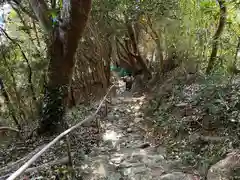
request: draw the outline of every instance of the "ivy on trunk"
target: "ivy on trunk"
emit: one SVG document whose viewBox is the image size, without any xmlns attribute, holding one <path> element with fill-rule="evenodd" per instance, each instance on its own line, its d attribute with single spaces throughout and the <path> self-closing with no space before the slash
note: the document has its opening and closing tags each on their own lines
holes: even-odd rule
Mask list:
<svg viewBox="0 0 240 180">
<path fill-rule="evenodd" d="M 75 63 L 75 53 L 77 49 L 79 40 L 81 37 L 87 22 L 91 8 L 92 0 L 63 0 L 62 7 L 58 7 L 62 10 L 58 16 L 58 23 L 53 25 L 51 22 L 51 19 L 49 15 L 49 8 L 46 1 L 42 0 L 31 0 L 31 4 L 33 11 L 43 27 L 45 31 L 48 38 L 48 56 L 49 60 L 48 75 L 48 80 L 44 97 L 42 105 L 41 116 L 39 123 L 38 133 L 41 134 L 49 133 L 53 133 L 61 131 L 65 128 L 66 123 L 63 119 L 64 114 L 66 105 L 64 100 L 68 95 L 69 88 L 71 84 L 72 75 Z"/>
</svg>

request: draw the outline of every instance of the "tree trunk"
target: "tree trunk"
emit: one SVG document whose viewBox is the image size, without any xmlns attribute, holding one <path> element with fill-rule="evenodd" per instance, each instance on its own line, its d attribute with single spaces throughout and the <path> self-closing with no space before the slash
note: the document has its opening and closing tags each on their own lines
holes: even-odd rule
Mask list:
<svg viewBox="0 0 240 180">
<path fill-rule="evenodd" d="M 133 54 L 131 52 L 131 56 L 132 54 L 136 60 L 138 65 L 139 64 L 140 65 L 143 71 L 147 78 L 151 78 L 151 73 L 148 68 L 141 55 L 138 48 L 136 38 L 135 31 L 134 31 L 132 22 L 129 22 L 127 19 L 126 22 L 127 20 L 126 24 L 128 32 L 128 34 L 130 38 L 133 51 Z"/>
<path fill-rule="evenodd" d="M 229 68 L 229 72 L 232 74 L 230 82 L 231 82 L 234 76 L 235 75 L 240 73 L 240 71 L 237 66 L 238 54 L 240 50 L 240 37 L 238 37 L 238 44 L 237 45 L 235 54 L 234 61 Z"/>
<path fill-rule="evenodd" d="M 157 46 L 156 58 L 157 68 L 159 64 L 160 66 L 160 74 L 164 74 L 164 66 L 163 68 L 164 64 L 164 59 L 163 50 L 164 52 L 161 41 L 163 41 L 163 39 L 161 39 L 162 34 L 161 30 L 159 33 L 161 34 L 158 34 L 156 30 L 154 28 L 151 20 L 149 16 L 147 16 L 148 24 L 148 25 L 150 28 L 152 32 L 151 34 L 150 32 L 150 34 L 152 38 L 155 42 Z"/>
<path fill-rule="evenodd" d="M 55 133 L 61 131 L 65 128 L 66 122 L 64 122 L 63 118 L 65 111 L 65 106 L 64 101 L 68 95 L 69 89 L 71 83 L 72 75 L 75 63 L 75 53 L 77 49 L 79 40 L 82 35 L 88 19 L 91 8 L 91 0 L 70 0 L 70 6 L 67 2 L 63 3 L 63 22 L 57 26 L 52 30 L 52 34 L 50 40 L 48 50 L 48 55 L 50 59 L 49 67 L 48 72 L 48 82 L 45 93 L 43 103 L 41 114 L 41 118 L 39 123 L 38 134 L 51 133 Z M 71 13 L 69 12 L 69 5 Z"/>
<path fill-rule="evenodd" d="M 4 84 L 2 80 L 2 78 L 0 78 L 0 89 L 4 98 L 5 98 L 6 103 L 9 109 L 9 111 L 15 123 L 18 128 L 18 130 L 21 130 L 21 127 L 19 123 L 15 114 L 14 108 L 12 104 L 9 96 L 5 88 Z"/>
<path fill-rule="evenodd" d="M 236 49 L 234 60 L 233 66 L 234 64 L 235 68 L 237 66 L 236 63 L 237 65 L 238 54 L 240 50 L 240 37 L 238 37 L 238 43 Z"/>
<path fill-rule="evenodd" d="M 26 121 L 27 117 L 26 119 L 26 115 L 23 99 L 21 99 L 21 96 L 17 89 L 17 85 L 16 80 L 14 75 L 13 70 L 8 63 L 7 60 L 6 56 L 1 51 L 2 55 L 2 59 L 4 60 L 4 64 L 7 68 L 10 75 L 12 79 L 12 84 L 15 95 L 16 100 L 17 104 L 17 109 L 19 110 L 19 114 L 21 118 L 22 121 Z"/>
<path fill-rule="evenodd" d="M 220 14 L 219 25 L 217 30 L 213 38 L 213 42 L 211 55 L 209 60 L 208 65 L 206 70 L 206 74 L 210 74 L 215 64 L 218 48 L 218 42 L 221 35 L 223 31 L 225 24 L 226 20 L 227 10 L 225 4 L 225 0 L 218 0 L 218 1 L 220 8 Z"/>
</svg>

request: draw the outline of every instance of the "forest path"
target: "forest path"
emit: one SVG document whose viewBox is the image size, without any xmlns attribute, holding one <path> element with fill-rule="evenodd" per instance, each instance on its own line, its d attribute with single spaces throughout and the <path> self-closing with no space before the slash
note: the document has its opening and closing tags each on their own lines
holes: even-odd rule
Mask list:
<svg viewBox="0 0 240 180">
<path fill-rule="evenodd" d="M 90 126 L 87 124 L 75 131 L 71 144 L 71 150 L 74 154 L 72 158 L 74 163 L 74 171 L 76 174 L 76 179 L 89 180 L 100 180 L 102 179 L 113 180 L 196 180 L 200 179 L 197 176 L 181 172 L 180 168 L 181 164 L 177 161 L 167 160 L 165 147 L 160 146 L 156 146 L 151 142 L 154 142 L 154 137 L 148 136 L 148 131 L 144 124 L 148 122 L 149 117 L 145 117 L 141 107 L 146 102 L 146 96 L 133 97 L 130 92 L 125 91 L 113 99 L 108 108 L 108 113 L 106 117 L 100 119 L 101 125 L 101 140 L 98 146 L 95 145 L 99 136 L 94 126 L 95 122 L 90 123 Z M 50 164 L 49 162 L 66 157 L 66 149 L 64 146 L 64 140 L 62 140 L 53 147 L 33 164 L 33 167 L 40 166 L 45 163 Z M 55 167 L 45 166 L 40 170 L 29 173 L 25 173 L 27 179 L 48 179 L 53 176 L 56 179 L 56 171 Z M 25 147 L 25 143 L 18 145 L 14 143 L 11 145 L 13 150 L 3 150 L 8 154 L 1 157 L 6 161 L 10 162 L 13 157 L 13 153 L 19 159 L 26 156 L 32 151 L 29 144 L 27 147 L 27 151 L 23 153 L 16 148 L 16 146 Z M 30 145 L 37 149 L 46 143 L 51 141 L 53 137 L 49 137 L 37 141 Z M 3 175 L 16 171 L 18 166 L 7 169 L 4 173 L 0 173 L 0 179 L 5 179 Z M 82 118 L 73 118 L 77 121 Z M 6 166 L 5 162 L 2 167 Z M 67 160 L 65 163 L 59 163 L 62 164 L 66 164 Z"/>
<path fill-rule="evenodd" d="M 109 112 L 107 116 L 101 123 L 104 130 L 103 137 L 103 141 L 100 146 L 92 150 L 92 152 L 86 156 L 83 163 L 85 168 L 82 169 L 84 173 L 83 179 L 90 180 L 108 179 L 109 180 L 153 180 L 189 180 L 200 179 L 196 176 L 184 173 L 173 169 L 179 162 L 166 160 L 165 148 L 158 146 L 159 147 L 154 146 L 149 142 L 147 142 L 146 133 L 141 126 L 142 122 L 145 121 L 144 115 L 141 111 L 141 106 L 144 102 L 144 96 L 137 98 L 131 97 L 131 95 L 124 95 L 116 98 L 112 100 L 112 105 L 109 109 Z"/>
</svg>

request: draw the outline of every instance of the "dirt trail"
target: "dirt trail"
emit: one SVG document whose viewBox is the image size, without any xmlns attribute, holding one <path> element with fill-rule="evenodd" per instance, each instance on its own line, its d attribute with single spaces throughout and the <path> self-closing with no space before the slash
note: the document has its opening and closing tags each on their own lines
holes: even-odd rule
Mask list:
<svg viewBox="0 0 240 180">
<path fill-rule="evenodd" d="M 165 149 L 162 147 L 153 147 L 152 144 L 146 141 L 146 135 L 140 127 L 141 121 L 144 121 L 144 116 L 140 109 L 140 107 L 144 100 L 144 97 L 134 98 L 129 95 L 113 99 L 113 102 L 107 117 L 102 121 L 102 125 L 105 132 L 103 136 L 103 143 L 92 151 L 88 156 L 85 156 L 84 165 L 82 169 L 85 173 L 83 177 L 84 180 L 97 180 L 101 179 L 118 180 L 128 179 L 131 180 L 155 180 L 160 179 L 165 180 L 180 179 L 184 180 L 191 179 L 200 179 L 196 176 L 177 171 L 173 169 L 179 162 L 169 161 L 165 159 Z"/>
<path fill-rule="evenodd" d="M 145 97 L 143 96 L 137 98 L 133 97 L 130 92 L 124 92 L 111 100 L 112 102 L 108 110 L 108 114 L 101 122 L 103 137 L 102 135 L 103 142 L 102 140 L 97 148 L 95 140 L 91 143 L 91 139 L 96 139 L 95 129 L 90 127 L 82 127 L 76 131 L 76 142 L 71 142 L 75 144 L 71 149 L 75 154 L 73 158 L 75 166 L 76 177 L 82 177 L 83 180 L 98 180 L 102 179 L 115 180 L 182 180 L 199 180 L 198 176 L 181 172 L 177 167 L 181 166 L 179 161 L 171 161 L 166 159 L 166 155 L 165 148 L 160 146 L 155 146 L 146 140 L 148 140 L 146 132 L 142 126 L 142 122 L 147 122 L 140 106 L 145 102 Z M 41 165 L 45 161 L 49 162 L 66 156 L 66 150 L 64 150 L 60 142 L 55 146 L 35 163 L 35 167 Z M 86 144 L 82 146 L 78 145 L 86 142 L 92 144 L 89 147 L 91 149 L 90 153 L 78 154 Z M 44 179 L 41 173 L 33 172 L 27 177 L 36 177 Z M 52 172 L 51 167 L 47 168 L 43 172 Z M 20 155 L 17 155 L 24 158 L 24 154 Z M 49 139 L 44 141 L 50 142 Z"/>
</svg>

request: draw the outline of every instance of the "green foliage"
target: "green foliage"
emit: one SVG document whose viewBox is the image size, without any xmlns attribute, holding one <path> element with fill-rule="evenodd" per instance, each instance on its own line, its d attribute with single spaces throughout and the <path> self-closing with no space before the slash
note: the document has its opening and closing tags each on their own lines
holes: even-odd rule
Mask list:
<svg viewBox="0 0 240 180">
<path fill-rule="evenodd" d="M 235 79 L 231 82 L 228 76 L 224 76 L 221 74 L 214 74 L 214 75 L 207 77 L 195 79 L 194 83 L 186 85 L 188 83 L 182 80 L 178 81 L 182 78 L 179 76 L 170 82 L 172 84 L 172 90 L 168 92 L 157 94 L 155 98 L 148 107 L 154 109 L 152 110 L 155 126 L 159 127 L 159 132 L 166 132 L 163 141 L 167 145 L 168 158 L 178 159 L 179 157 L 186 166 L 193 166 L 201 169 L 203 174 L 209 167 L 217 162 L 233 148 L 239 148 L 240 114 L 240 108 L 239 104 L 240 100 L 239 85 L 239 78 Z M 199 138 L 190 138 L 195 136 L 195 134 L 208 137 L 221 137 L 223 140 L 212 141 Z M 164 84 L 163 91 L 165 86 L 169 86 L 169 84 Z"/>
<path fill-rule="evenodd" d="M 237 42 L 240 35 L 240 17 L 239 12 L 240 0 L 232 0 L 226 2 L 227 10 L 227 22 L 219 42 L 219 51 L 217 55 L 217 63 L 214 70 L 215 74 L 205 78 L 199 79 L 191 85 L 180 77 L 176 77 L 171 81 L 170 90 L 157 96 L 148 107 L 148 111 L 153 117 L 155 125 L 168 135 L 163 139 L 167 143 L 168 151 L 172 158 L 180 157 L 186 164 L 202 166 L 208 166 L 216 162 L 231 148 L 239 148 L 240 114 L 240 95 L 238 82 L 230 82 L 226 75 L 229 66 L 239 66 L 239 56 L 235 59 Z M 159 72 L 160 66 L 156 51 L 160 51 L 163 55 L 164 61 L 173 55 L 173 50 L 178 56 L 175 61 L 197 62 L 201 70 L 205 69 L 212 47 L 212 38 L 219 22 L 219 6 L 216 0 L 203 0 L 199 1 L 189 0 L 140 0 L 136 1 L 108 0 L 95 0 L 92 7 L 91 18 L 80 45 L 87 45 L 78 51 L 81 56 L 78 60 L 82 63 L 91 64 L 90 60 L 98 62 L 93 65 L 95 71 L 97 63 L 106 59 L 105 42 L 109 40 L 112 53 L 110 59 L 116 60 L 115 36 L 123 43 L 128 35 L 126 24 L 129 20 L 134 25 L 139 25 L 134 29 L 138 34 L 138 45 L 142 57 L 147 58 L 156 63 L 155 73 Z M 27 120 L 37 119 L 37 112 L 42 100 L 46 73 L 49 60 L 47 52 L 49 41 L 39 26 L 38 22 L 22 10 L 17 11 L 11 10 L 6 19 L 6 32 L 9 36 L 1 39 L 0 56 L 0 73 L 12 102 L 14 111 L 21 123 L 28 124 Z M 200 141 L 194 142 L 190 141 L 187 137 L 197 131 L 201 133 L 213 131 L 214 135 L 227 137 L 229 142 L 222 142 L 214 144 Z M 70 124 L 74 124 L 89 114 L 90 109 L 83 105 L 77 110 L 69 111 L 66 118 Z M 63 5 L 63 1 L 59 0 L 57 7 L 48 11 L 50 17 L 54 20 L 52 25 L 56 25 L 60 11 Z M 3 104 L 0 116 L 5 119 L 4 123 L 12 124 L 8 108 Z M 68 177 L 68 169 L 64 167 L 58 169 L 56 173 Z M 23 5 L 30 14 L 29 4 L 24 1 Z M 87 54 L 91 56 L 86 60 L 81 57 Z M 85 54 L 85 49 L 92 50 Z M 122 48 L 120 52 L 126 51 Z"/>
<path fill-rule="evenodd" d="M 141 54 L 144 57 L 149 57 L 149 54 L 157 50 L 161 47 L 165 59 L 172 54 L 170 51 L 173 46 L 181 56 L 176 60 L 181 61 L 194 59 L 193 60 L 199 63 L 200 68 L 204 69 L 206 65 L 211 49 L 212 37 L 215 33 L 219 18 L 219 7 L 216 1 L 212 0 L 197 1 L 181 0 L 157 0 L 149 1 L 145 0 L 133 1 L 109 0 L 94 0 L 92 8 L 92 17 L 91 21 L 97 28 L 91 31 L 99 36 L 97 41 L 91 41 L 99 46 L 99 38 L 106 40 L 106 37 L 118 37 L 121 41 L 127 34 L 126 19 L 139 24 L 138 28 L 139 32 L 139 42 L 138 46 L 142 49 Z M 9 40 L 5 41 L 7 52 L 5 57 L 6 61 L 0 61 L 0 71 L 3 75 L 7 86 L 10 92 L 17 88 L 20 97 L 24 97 L 25 104 L 28 104 L 31 100 L 29 81 L 29 65 L 30 65 L 37 98 L 40 101 L 42 97 L 43 81 L 43 76 L 47 70 L 48 60 L 46 54 L 46 44 L 47 40 L 41 29 L 36 21 L 33 22 L 32 18 L 22 11 L 17 12 L 12 9 L 7 16 L 6 31 L 12 39 L 20 45 L 29 61 L 28 65 L 19 48 L 14 43 Z M 218 63 L 215 68 L 215 71 L 223 74 L 227 74 L 227 68 L 234 63 L 235 51 L 238 37 L 240 33 L 239 29 L 240 19 L 238 7 L 239 7 L 239 1 L 227 1 L 227 7 L 228 11 L 227 24 L 223 34 L 220 40 L 220 50 L 217 57 Z M 49 7 L 49 14 L 51 18 L 57 20 L 63 1 L 59 0 L 57 6 L 53 9 Z M 215 106 L 208 107 L 208 103 L 204 106 L 213 114 L 218 114 L 225 106 L 217 101 Z M 13 88 L 13 76 L 14 76 L 17 83 L 16 88 Z M 24 2 L 23 7 L 29 7 L 28 3 Z M 222 107 L 216 111 L 217 106 Z M 111 46 L 115 43 L 111 41 Z M 160 46 L 156 45 L 159 41 Z M 32 10 L 25 8 L 30 12 Z M 52 22 L 55 25 L 57 21 Z M 153 59 L 150 55 L 150 61 Z M 221 92 L 218 93 L 222 96 Z M 205 96 L 204 94 L 198 95 Z"/>
<path fill-rule="evenodd" d="M 200 11 L 205 14 L 212 15 L 214 14 L 211 14 L 215 12 L 219 9 L 217 9 L 217 5 L 215 1 L 214 1 L 204 0 L 206 1 L 201 1 L 200 4 Z"/>
<path fill-rule="evenodd" d="M 9 19 L 13 19 L 17 18 L 17 14 L 16 11 L 15 11 L 12 9 L 9 14 L 8 17 Z"/>
</svg>

